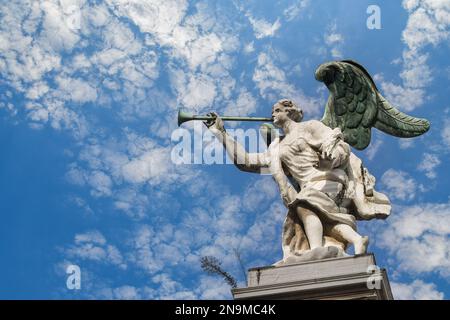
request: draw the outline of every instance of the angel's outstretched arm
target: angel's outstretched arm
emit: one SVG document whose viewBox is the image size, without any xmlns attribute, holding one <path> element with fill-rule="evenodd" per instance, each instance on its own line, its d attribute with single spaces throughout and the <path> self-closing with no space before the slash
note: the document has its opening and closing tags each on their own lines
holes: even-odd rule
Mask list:
<svg viewBox="0 0 450 320">
<path fill-rule="evenodd" d="M 209 129 L 219 140 L 223 145 L 226 151 L 229 156 L 233 161 L 235 165 L 238 169 L 243 171 L 256 173 L 260 173 L 262 168 L 267 167 L 267 153 L 248 153 L 242 145 L 229 135 L 226 131 L 224 127 L 223 122 L 217 114 L 213 113 L 211 115 L 215 116 L 215 120 L 204 123 Z"/>
</svg>

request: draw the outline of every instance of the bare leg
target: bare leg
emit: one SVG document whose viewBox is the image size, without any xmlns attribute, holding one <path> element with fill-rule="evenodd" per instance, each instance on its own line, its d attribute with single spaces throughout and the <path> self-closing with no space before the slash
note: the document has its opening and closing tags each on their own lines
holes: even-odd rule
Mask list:
<svg viewBox="0 0 450 320">
<path fill-rule="evenodd" d="M 303 223 L 306 235 L 308 239 L 310 245 L 310 249 L 314 249 L 318 247 L 323 247 L 323 227 L 321 222 L 317 215 L 312 211 L 304 207 L 298 206 L 297 209 L 297 213 L 299 217 Z"/>
<path fill-rule="evenodd" d="M 368 240 L 369 240 L 367 236 L 363 237 L 360 235 L 353 229 L 348 225 L 340 223 L 332 227 L 331 230 L 332 234 L 335 234 L 341 237 L 345 240 L 354 245 L 355 250 L 355 254 L 362 254 L 366 253 L 368 244 Z"/>
</svg>

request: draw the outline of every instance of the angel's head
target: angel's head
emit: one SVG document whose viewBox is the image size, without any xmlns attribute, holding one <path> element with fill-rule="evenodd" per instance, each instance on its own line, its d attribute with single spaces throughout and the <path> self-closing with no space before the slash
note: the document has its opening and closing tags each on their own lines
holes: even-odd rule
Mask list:
<svg viewBox="0 0 450 320">
<path fill-rule="evenodd" d="M 286 99 L 282 99 L 273 105 L 272 110 L 272 117 L 274 121 L 274 125 L 277 127 L 282 127 L 283 123 L 290 119 L 291 120 L 296 122 L 300 122 L 303 117 L 303 112 L 293 101 Z"/>
</svg>

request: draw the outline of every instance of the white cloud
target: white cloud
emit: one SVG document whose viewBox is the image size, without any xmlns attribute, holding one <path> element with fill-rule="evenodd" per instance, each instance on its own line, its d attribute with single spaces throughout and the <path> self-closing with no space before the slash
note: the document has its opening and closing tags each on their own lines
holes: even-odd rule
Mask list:
<svg viewBox="0 0 450 320">
<path fill-rule="evenodd" d="M 428 54 L 423 53 L 424 49 L 429 45 L 436 46 L 440 43 L 448 41 L 450 34 L 450 6 L 446 1 L 428 0 L 403 0 L 403 7 L 408 11 L 409 15 L 406 28 L 403 30 L 402 39 L 406 46 L 402 58 L 403 70 L 399 73 L 403 82 L 402 85 L 397 85 L 389 81 L 381 81 L 381 88 L 385 91 L 386 97 L 401 109 L 408 111 L 412 110 L 420 106 L 426 101 L 427 97 L 424 88 L 430 84 L 433 79 L 432 71 L 427 64 Z"/>
<path fill-rule="evenodd" d="M 414 52 L 408 52 L 403 54 L 403 58 L 407 63 L 407 67 L 400 74 L 406 88 L 421 88 L 425 87 L 431 83 L 432 79 L 431 71 L 427 64 L 428 56 L 427 54 L 422 54 Z"/>
<path fill-rule="evenodd" d="M 214 197 L 201 200 L 202 206 L 212 208 L 207 211 L 195 207 L 186 214 L 180 225 L 165 224 L 156 230 L 152 226 L 142 225 L 132 232 L 132 236 L 125 242 L 128 249 L 126 257 L 127 261 L 151 275 L 156 275 L 163 270 L 171 270 L 170 265 L 176 265 L 180 268 L 193 268 L 198 269 L 200 256 L 207 255 L 213 255 L 222 260 L 225 269 L 236 275 L 238 266 L 232 250 L 237 247 L 244 252 L 250 252 L 260 254 L 264 256 L 269 252 L 279 253 L 279 236 L 277 231 L 281 226 L 286 210 L 280 203 L 267 209 L 271 203 L 270 199 L 278 194 L 273 184 L 268 184 L 267 178 L 255 184 L 251 182 L 245 193 L 240 196 L 228 195 L 221 195 L 220 199 Z M 170 285 L 162 284 L 163 288 L 159 298 L 166 298 L 178 296 L 183 297 L 201 296 L 213 298 L 223 298 L 227 290 L 223 285 L 214 290 L 209 290 L 205 287 L 193 293 L 180 287 L 178 294 L 175 289 L 180 285 L 176 282 Z M 242 207 L 243 198 L 246 202 L 253 201 L 252 211 L 260 212 L 250 224 L 245 223 Z M 170 273 L 164 276 L 160 275 L 154 278 L 156 283 L 160 283 L 162 278 L 168 279 L 173 277 Z M 240 234 L 242 230 L 248 230 L 244 236 Z M 261 201 L 260 193 L 265 197 Z"/>
<path fill-rule="evenodd" d="M 123 167 L 123 175 L 126 181 L 134 183 L 150 182 L 155 184 L 162 180 L 169 172 L 169 167 L 171 166 L 170 155 L 170 148 L 154 148 L 136 159 L 134 159 L 127 163 Z"/>
<path fill-rule="evenodd" d="M 34 38 L 23 32 L 29 32 L 33 31 L 37 24 L 43 16 L 39 3 L 35 2 L 29 4 L 23 3 L 23 6 L 16 3 L 10 3 L 2 7 L 2 24 L 0 27 L 0 37 L 3 41 L 3 46 L 0 52 L 0 64 L 4 64 L 1 74 L 9 83 L 13 87 L 19 92 L 24 92 L 26 97 L 30 99 L 41 99 L 52 90 L 46 82 L 41 80 L 44 76 L 52 72 L 58 71 L 61 67 L 61 57 L 55 52 L 53 48 L 48 46 L 45 41 L 45 36 L 41 35 L 40 37 L 34 36 Z M 45 108 L 37 104 L 32 105 L 28 118 L 36 123 L 45 123 L 51 118 L 50 124 L 55 128 L 60 128 L 62 123 L 73 128 L 83 126 L 81 118 L 60 105 L 52 101 L 47 103 Z M 16 21 L 26 21 L 21 30 L 21 24 Z M 75 130 L 75 135 L 82 133 L 78 130 Z M 54 4 L 48 2 L 47 6 L 54 6 Z M 51 110 L 56 112 L 50 115 Z M 31 106 L 29 103 L 24 105 Z M 51 35 L 55 37 L 58 35 Z"/>
<path fill-rule="evenodd" d="M 414 88 L 397 85 L 391 82 L 385 81 L 383 75 L 379 74 L 374 75 L 374 80 L 380 83 L 380 88 L 385 98 L 397 108 L 404 111 L 411 111 L 424 103 L 426 99 L 426 92 L 421 88 Z"/>
<path fill-rule="evenodd" d="M 252 212 L 256 207 L 260 207 L 267 206 L 268 204 L 280 199 L 278 196 L 279 192 L 275 183 L 271 177 L 258 177 L 257 182 L 249 184 L 244 194 L 243 199 L 245 199 L 243 205 L 244 208 Z"/>
<path fill-rule="evenodd" d="M 26 20 L 27 14 L 33 14 L 39 7 L 38 3 L 28 6 L 27 4 L 19 5 L 15 3 L 9 3 L 2 6 L 2 24 L 0 27 L 0 37 L 1 41 L 0 60 L 5 68 L 2 68 L 2 75 L 8 79 L 17 90 L 24 91 L 24 84 L 28 84 L 33 81 L 41 79 L 43 75 L 53 70 L 59 70 L 61 61 L 60 56 L 48 48 L 44 46 L 38 41 L 34 41 L 31 36 L 22 33 L 21 25 L 16 22 Z"/>
<path fill-rule="evenodd" d="M 425 153 L 421 162 L 418 166 L 418 170 L 423 171 L 424 171 L 426 176 L 431 179 L 437 178 L 436 177 L 436 175 L 435 168 L 440 165 L 441 161 L 439 159 L 437 155 L 433 154 Z"/>
<path fill-rule="evenodd" d="M 171 106 L 185 107 L 199 112 L 208 109 L 213 105 L 219 105 L 224 100 L 228 99 L 234 89 L 235 80 L 229 74 L 234 62 L 228 54 L 239 48 L 240 44 L 235 34 L 222 26 L 230 23 L 226 19 L 215 14 L 207 3 L 200 2 L 195 5 L 195 13 L 186 15 L 188 5 L 186 1 L 156 1 L 150 3 L 146 1 L 132 1 L 110 0 L 110 4 L 115 6 L 115 12 L 120 16 L 128 17 L 139 27 L 141 31 L 153 39 L 170 59 L 168 67 L 172 90 L 177 96 L 176 102 Z"/>
<path fill-rule="evenodd" d="M 94 210 L 87 204 L 86 200 L 85 200 L 80 197 L 76 196 L 72 196 L 70 197 L 69 198 L 70 202 L 74 203 L 77 206 L 83 210 L 83 214 L 84 213 L 87 215 L 93 216 L 94 214 Z"/>
<path fill-rule="evenodd" d="M 326 44 L 331 46 L 332 45 L 342 43 L 344 40 L 342 34 L 340 34 L 336 32 L 337 26 L 335 25 L 334 24 L 331 28 L 330 33 L 329 33 L 324 36 L 325 38 L 325 42 Z"/>
<path fill-rule="evenodd" d="M 158 58 L 153 49 L 145 48 L 141 39 L 135 36 L 135 31 L 109 12 L 105 4 L 88 4 L 81 0 L 64 0 L 66 1 L 12 2 L 2 7 L 2 24 L 0 28 L 0 61 L 2 77 L 17 91 L 23 93 L 28 100 L 41 100 L 35 104 L 30 104 L 26 101 L 15 109 L 25 106 L 33 128 L 40 128 L 49 123 L 53 128 L 73 130 L 74 137 L 80 139 L 86 136 L 89 125 L 80 106 L 90 102 L 96 102 L 96 106 L 109 106 L 114 102 L 126 102 L 119 108 L 132 109 L 135 104 L 145 102 L 147 98 L 145 90 L 153 85 L 153 80 L 159 76 Z M 88 53 L 79 53 L 77 49 L 81 49 L 87 46 L 91 48 Z M 119 115 L 126 114 L 116 110 Z"/>
<path fill-rule="evenodd" d="M 450 263 L 450 244 L 449 240 L 450 232 L 450 204 L 429 204 L 417 205 L 406 207 L 399 207 L 397 215 L 392 215 L 388 224 L 380 227 L 385 228 L 376 233 L 377 244 L 388 249 L 389 253 L 396 258 L 391 262 L 393 270 L 403 271 L 413 274 L 437 272 L 444 278 L 449 277 Z"/>
<path fill-rule="evenodd" d="M 27 6 L 25 7 L 30 10 L 27 12 L 29 10 L 25 10 L 19 11 L 22 13 L 29 13 L 28 17 L 27 18 L 23 23 L 22 27 L 24 31 L 25 31 L 29 34 L 31 34 L 35 32 L 42 18 L 43 13 L 41 9 L 40 3 L 36 1 L 31 1 L 33 2 L 26 2 Z"/>
<path fill-rule="evenodd" d="M 373 160 L 375 156 L 379 150 L 383 143 L 381 139 L 379 138 L 374 141 L 371 142 L 369 146 L 365 151 L 365 153 L 367 157 L 369 160 Z M 374 134 L 373 132 L 372 134 Z"/>
<path fill-rule="evenodd" d="M 71 15 L 64 14 L 65 9 L 71 9 L 68 7 L 77 7 L 77 10 L 81 10 L 84 1 L 74 1 L 70 5 L 67 0 L 60 3 L 56 1 L 43 1 L 40 5 L 43 11 L 43 20 L 42 24 L 43 30 L 41 36 L 42 44 L 57 52 L 62 51 L 71 51 L 80 40 L 80 36 L 78 34 L 77 26 L 71 25 Z"/>
<path fill-rule="evenodd" d="M 227 115 L 248 116 L 255 112 L 257 107 L 257 102 L 255 97 L 248 91 L 244 88 L 241 88 L 238 96 L 235 101 L 231 101 L 226 108 L 223 113 Z"/>
<path fill-rule="evenodd" d="M 447 29 L 450 23 L 450 6 L 447 1 L 431 0 L 426 0 L 416 1 L 406 0 L 402 2 L 404 7 L 410 14 L 406 28 L 403 33 L 403 39 L 411 50 L 418 50 L 424 46 L 429 44 L 436 45 L 449 37 L 449 30 Z"/>
<path fill-rule="evenodd" d="M 122 0 L 112 0 L 108 1 L 119 15 L 129 17 L 140 29 L 143 33 L 148 33 L 156 37 L 159 43 L 172 49 L 171 53 L 176 57 L 180 57 L 186 60 L 190 68 L 193 70 L 199 66 L 209 64 L 214 62 L 222 51 L 227 50 L 230 45 L 234 47 L 231 35 L 224 33 L 206 31 L 214 26 L 208 24 L 207 7 L 201 4 L 196 4 L 197 14 L 185 17 L 188 5 L 185 0 L 156 1 L 152 2 L 136 0 L 132 1 Z M 208 28 L 203 33 L 199 29 L 200 24 L 206 24 Z"/>
<path fill-rule="evenodd" d="M 255 51 L 254 43 L 253 41 L 248 43 L 244 46 L 244 53 L 249 54 Z"/>
<path fill-rule="evenodd" d="M 66 174 L 66 177 L 69 183 L 80 186 L 82 186 L 84 185 L 86 181 L 83 170 L 79 169 L 76 165 L 72 164 L 69 167 L 69 169 Z"/>
<path fill-rule="evenodd" d="M 111 191 L 112 183 L 111 179 L 108 175 L 101 171 L 93 171 L 88 178 L 90 186 L 92 187 L 91 194 L 96 197 L 104 196 L 108 196 L 111 195 Z"/>
<path fill-rule="evenodd" d="M 57 77 L 56 81 L 59 87 L 58 94 L 60 92 L 68 97 L 64 100 L 71 100 L 75 102 L 82 103 L 90 102 L 96 100 L 97 96 L 97 92 L 95 88 L 94 88 L 84 81 L 80 79 L 76 79 L 63 77 Z"/>
<path fill-rule="evenodd" d="M 200 276 L 198 280 L 196 288 L 192 290 L 183 286 L 183 284 L 176 280 L 167 273 L 161 273 L 154 276 L 151 279 L 153 286 L 144 285 L 139 287 L 128 285 L 123 285 L 115 287 L 107 287 L 106 283 L 97 278 L 96 280 L 90 278 L 91 274 L 85 271 L 83 273 L 84 284 L 88 286 L 89 292 L 86 297 L 90 299 L 138 300 L 142 299 L 165 300 L 192 300 L 205 299 L 209 300 L 220 299 L 231 299 L 230 287 L 220 278 L 216 276 Z"/>
<path fill-rule="evenodd" d="M 18 109 L 13 103 L 9 102 L 13 96 L 12 92 L 8 90 L 4 91 L 6 92 L 0 94 L 0 109 L 2 109 L 7 110 L 11 117 L 12 116 L 13 117 L 17 115 L 18 111 Z"/>
<path fill-rule="evenodd" d="M 32 121 L 34 121 L 37 123 L 45 123 L 47 122 L 49 118 L 49 111 L 40 104 L 36 103 L 28 103 L 25 108 L 29 111 L 28 116 L 27 114 L 28 118 Z"/>
<path fill-rule="evenodd" d="M 125 52 L 115 48 L 111 48 L 104 50 L 96 54 L 96 62 L 97 62 L 107 67 L 114 63 L 115 62 L 121 60 L 121 59 L 126 57 L 126 53 Z"/>
<path fill-rule="evenodd" d="M 79 259 L 115 265 L 121 269 L 126 269 L 127 265 L 117 247 L 108 244 L 104 236 L 99 231 L 95 230 L 84 233 L 75 235 L 74 244 L 65 249 L 64 252 L 70 259 Z"/>
<path fill-rule="evenodd" d="M 382 175 L 381 180 L 382 185 L 386 188 L 387 192 L 391 198 L 395 199 L 406 200 L 411 200 L 415 198 L 417 189 L 418 189 L 417 183 L 408 173 L 401 171 L 397 171 L 393 169 L 389 169 Z"/>
<path fill-rule="evenodd" d="M 94 244 L 104 245 L 106 243 L 106 239 L 105 238 L 99 231 L 95 230 L 82 234 L 77 234 L 75 237 L 75 244 L 79 245 L 80 244 L 91 242 Z"/>
<path fill-rule="evenodd" d="M 109 281 L 105 281 L 101 278 L 87 279 L 83 276 L 84 281 L 85 285 L 88 280 L 88 290 L 83 290 L 86 295 L 82 298 L 101 300 L 99 299 L 116 300 L 126 300 L 155 299 L 156 293 L 154 289 L 147 286 L 136 287 L 131 285 L 122 285 L 115 287 L 109 287 L 110 284 Z M 86 271 L 82 274 L 86 275 Z"/>
<path fill-rule="evenodd" d="M 225 196 L 221 198 L 217 205 L 221 213 L 220 215 L 216 217 L 216 222 L 215 222 L 217 230 L 221 233 L 225 233 L 238 232 L 244 227 L 240 222 L 242 219 L 243 213 L 240 209 L 242 205 L 242 201 L 239 197 L 235 196 Z"/>
<path fill-rule="evenodd" d="M 247 13 L 246 15 L 250 22 L 254 31 L 256 39 L 261 39 L 267 37 L 273 37 L 278 29 L 282 26 L 281 25 L 279 18 L 273 23 L 271 23 L 263 19 L 257 19 L 253 17 L 250 13 Z"/>
<path fill-rule="evenodd" d="M 310 0 L 297 0 L 297 1 L 288 7 L 283 11 L 283 13 L 287 21 L 291 21 L 298 17 L 305 8 L 310 4 Z"/>
<path fill-rule="evenodd" d="M 408 149 L 413 147 L 414 145 L 414 139 L 404 138 L 400 138 L 399 141 L 399 147 L 402 149 Z"/>
<path fill-rule="evenodd" d="M 217 92 L 215 81 L 211 77 L 202 74 L 194 75 L 193 74 L 188 77 L 182 76 L 183 77 L 181 86 L 177 86 L 180 96 L 181 103 L 187 107 L 191 109 L 199 110 L 204 109 L 211 106 L 216 98 Z M 180 74 L 176 75 L 180 77 Z"/>
<path fill-rule="evenodd" d="M 191 254 L 192 248 L 190 233 L 184 230 L 180 230 L 179 226 L 174 226 L 170 224 L 165 224 L 156 230 L 152 227 L 148 225 L 141 225 L 134 231 L 132 236 L 126 240 L 126 245 L 128 249 L 127 260 L 146 273 L 150 275 L 155 275 L 164 270 L 170 270 L 172 266 L 185 267 L 193 268 L 191 264 L 186 262 L 187 256 Z"/>
<path fill-rule="evenodd" d="M 324 36 L 324 40 L 326 45 L 330 48 L 332 57 L 335 58 L 342 58 L 343 55 L 342 50 L 342 46 L 344 43 L 344 39 L 343 35 L 337 32 L 337 25 L 338 24 L 334 23 L 329 28 L 327 32 Z"/>
<path fill-rule="evenodd" d="M 104 39 L 103 40 L 105 44 L 105 48 L 112 48 L 124 52 L 128 55 L 132 56 L 140 53 L 143 48 L 141 41 L 136 39 L 134 33 L 129 27 L 122 23 L 117 20 L 112 21 L 105 25 Z M 123 55 L 119 54 L 119 58 Z"/>
<path fill-rule="evenodd" d="M 115 208 L 122 211 L 131 217 L 141 219 L 145 217 L 148 213 L 150 201 L 151 198 L 146 194 L 143 194 L 138 188 L 134 189 L 134 188 L 129 187 L 122 189 L 118 189 L 115 194 L 114 205 Z"/>
<path fill-rule="evenodd" d="M 29 99 L 34 100 L 38 99 L 43 96 L 43 95 L 49 91 L 49 87 L 48 87 L 47 83 L 46 83 L 42 81 L 37 81 L 39 82 L 35 82 L 28 90 L 26 94 L 26 97 Z"/>
<path fill-rule="evenodd" d="M 284 71 L 277 67 L 271 57 L 266 53 L 260 53 L 258 57 L 257 64 L 253 76 L 253 80 L 259 90 L 261 97 L 274 103 L 280 99 L 285 98 L 291 99 L 297 103 L 304 111 L 315 115 L 319 113 L 319 102 L 317 99 L 308 97 L 303 94 L 301 90 L 290 84 Z"/>
<path fill-rule="evenodd" d="M 222 39 L 216 34 L 213 33 L 209 34 L 200 36 L 192 42 L 189 53 L 185 52 L 192 69 L 201 64 L 209 64 L 214 63 L 218 56 L 221 51 L 223 50 L 222 45 Z"/>
<path fill-rule="evenodd" d="M 433 283 L 426 283 L 421 280 L 415 280 L 409 284 L 395 282 L 391 282 L 392 291 L 395 299 L 400 300 L 444 300 L 444 294 L 436 289 L 436 285 Z"/>
<path fill-rule="evenodd" d="M 261 259 L 269 256 L 273 259 L 270 263 L 275 263 L 277 259 L 281 258 L 281 241 L 280 237 L 282 225 L 287 213 L 287 210 L 281 202 L 281 200 L 274 202 L 264 209 L 260 207 L 255 203 L 253 210 L 257 212 L 257 216 L 251 226 L 247 230 L 241 241 L 239 248 L 243 252 L 251 252 L 254 257 L 258 257 L 252 263 L 253 266 L 267 264 L 267 261 L 261 263 Z"/>
<path fill-rule="evenodd" d="M 5 66 L 1 72 L 17 90 L 25 93 L 28 98 L 41 101 L 26 105 L 26 110 L 34 128 L 42 128 L 46 123 L 57 129 L 71 129 L 77 139 L 81 139 L 105 129 L 97 129 L 99 121 L 91 111 L 79 107 L 86 103 L 95 102 L 95 107 L 113 108 L 111 116 L 127 122 L 136 118 L 154 116 L 151 105 L 161 114 L 163 109 L 174 108 L 180 105 L 194 109 L 210 109 L 212 105 L 228 105 L 232 96 L 236 96 L 238 112 L 252 111 L 257 107 L 253 96 L 244 90 L 236 90 L 236 82 L 230 74 L 234 61 L 228 54 L 240 46 L 236 36 L 229 28 L 224 30 L 225 20 L 215 15 L 206 3 L 195 4 L 196 12 L 186 16 L 188 5 L 186 1 L 113 1 L 107 1 L 116 15 L 112 15 L 104 4 L 87 4 L 83 1 L 48 2 L 42 8 L 37 4 L 22 7 L 12 4 L 5 7 L 5 16 L 0 27 L 1 47 L 0 64 Z M 163 176 L 154 169 L 151 174 L 142 153 L 139 159 L 132 157 L 123 174 L 118 174 L 117 166 L 110 168 L 102 168 L 106 175 L 115 175 L 112 184 L 118 183 L 117 176 L 133 183 Z M 175 76 L 171 77 L 173 90 L 178 97 L 159 94 L 160 101 L 148 101 L 157 96 L 157 90 L 150 90 L 159 74 L 159 57 L 163 53 L 169 58 L 168 70 L 179 70 L 180 80 Z M 160 120 L 152 122 L 152 130 L 159 121 L 155 133 L 166 137 L 170 115 L 166 114 Z M 145 42 L 135 35 L 135 31 L 120 20 L 126 16 L 146 34 Z M 80 9 L 81 17 L 80 28 L 72 28 L 68 19 L 74 8 Z M 102 181 L 103 186 L 94 193 L 107 195 L 110 183 L 96 175 L 91 179 L 96 186 Z M 73 47 L 82 48 L 88 45 L 94 50 L 84 53 L 75 52 L 71 57 Z M 1 105 L 16 112 L 18 107 L 10 108 L 9 104 Z M 20 26 L 16 21 L 27 21 L 25 26 Z M 157 55 L 154 50 L 156 46 L 162 49 Z M 126 206 L 120 201 L 116 204 L 122 208 Z M 41 22 L 43 27 L 41 31 L 36 28 Z M 145 162 L 143 171 L 137 168 Z M 38 34 L 27 35 L 32 31 Z"/>
<path fill-rule="evenodd" d="M 197 207 L 192 209 L 191 214 L 184 217 L 182 224 L 189 231 L 192 236 L 191 243 L 192 247 L 197 248 L 208 244 L 214 236 L 214 230 L 210 228 L 206 228 L 203 226 L 214 226 L 214 215 L 207 211 Z"/>
<path fill-rule="evenodd" d="M 170 157 L 172 145 L 163 146 L 161 142 L 144 135 L 125 129 L 108 138 L 90 138 L 80 149 L 76 164 L 70 164 L 67 176 L 68 181 L 76 185 L 82 186 L 86 184 L 90 187 L 92 197 L 110 197 L 115 208 L 125 213 L 131 217 L 141 219 L 145 217 L 159 205 L 164 205 L 168 193 L 181 188 L 187 182 L 198 176 L 199 171 L 190 166 L 177 166 L 173 164 Z M 176 211 L 176 206 L 171 209 Z M 177 204 L 172 202 L 173 207 Z"/>
<path fill-rule="evenodd" d="M 154 242 L 156 243 L 159 240 L 155 238 L 155 233 L 151 227 L 147 226 L 142 226 L 136 233 L 132 241 L 132 251 L 129 255 L 128 259 L 140 268 L 151 274 L 161 271 L 164 267 L 164 262 L 155 255 L 152 249 Z"/>
<path fill-rule="evenodd" d="M 111 291 L 113 291 L 113 299 L 124 300 L 135 300 L 142 299 L 142 297 L 139 293 L 138 289 L 132 286 L 126 285 L 121 287 L 115 288 Z"/>
<path fill-rule="evenodd" d="M 0 102 L 0 108 L 6 109 L 9 113 L 12 116 L 16 116 L 18 112 L 17 108 L 11 103 L 8 103 Z"/>
<path fill-rule="evenodd" d="M 164 44 L 172 42 L 173 40 L 172 36 L 175 29 L 180 23 L 184 17 L 188 8 L 188 3 L 184 0 L 157 0 L 152 2 L 137 0 L 107 0 L 109 7 L 113 8 L 116 13 L 122 16 L 127 16 L 140 28 L 142 32 L 147 32 L 154 35 Z"/>
<path fill-rule="evenodd" d="M 66 129 L 70 131 L 75 139 L 83 139 L 88 133 L 88 124 L 85 119 L 84 116 L 66 107 L 62 100 L 44 98 L 41 103 L 35 103 L 29 102 L 25 104 L 25 109 L 28 113 L 26 117 L 41 128 L 43 124 L 49 123 L 53 129 L 57 130 Z"/>
<path fill-rule="evenodd" d="M 230 287 L 223 279 L 216 275 L 209 276 L 201 276 L 197 289 L 194 291 L 198 294 L 198 298 L 204 300 L 214 300 L 218 299 L 223 300 L 230 299 L 231 297 Z"/>
<path fill-rule="evenodd" d="M 162 273 L 153 277 L 152 280 L 155 283 L 159 285 L 157 293 L 158 294 L 157 299 L 168 300 L 193 300 L 197 298 L 195 294 L 191 291 L 186 289 L 183 285 L 178 282 L 173 280 L 168 274 Z"/>
<path fill-rule="evenodd" d="M 89 10 L 84 11 L 83 13 L 87 18 L 88 19 L 90 24 L 97 28 L 102 27 L 108 24 L 113 18 L 110 13 L 107 6 L 99 5 L 95 6 L 91 6 Z"/>
</svg>

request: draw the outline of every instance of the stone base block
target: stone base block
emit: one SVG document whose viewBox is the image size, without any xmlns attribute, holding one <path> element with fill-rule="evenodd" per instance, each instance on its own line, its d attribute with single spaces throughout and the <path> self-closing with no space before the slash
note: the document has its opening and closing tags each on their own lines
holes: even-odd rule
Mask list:
<svg viewBox="0 0 450 320">
<path fill-rule="evenodd" d="M 237 300 L 250 299 L 285 299 L 289 300 L 310 299 L 324 300 L 331 299 L 341 300 L 360 299 L 385 300 L 393 300 L 392 294 L 387 275 L 386 270 L 378 268 L 373 254 L 328 259 L 277 266 L 270 266 L 249 269 L 247 287 L 232 289 L 233 298 Z"/>
</svg>

